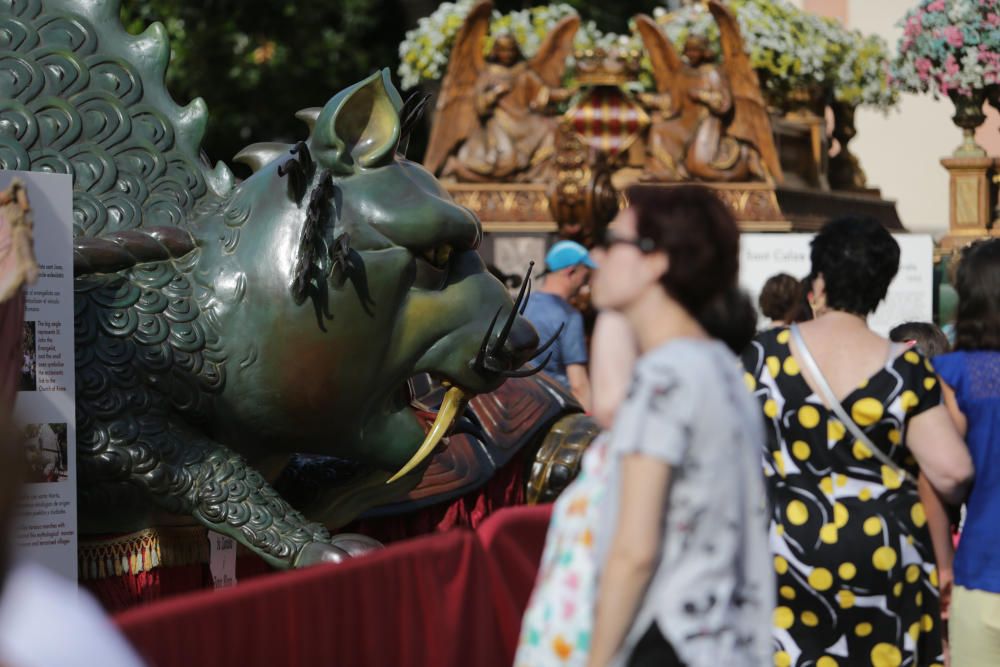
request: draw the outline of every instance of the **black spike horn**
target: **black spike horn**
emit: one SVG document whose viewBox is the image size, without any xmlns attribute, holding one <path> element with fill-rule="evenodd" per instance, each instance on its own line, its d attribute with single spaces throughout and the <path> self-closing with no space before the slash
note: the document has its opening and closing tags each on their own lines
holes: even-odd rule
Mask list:
<svg viewBox="0 0 1000 667">
<path fill-rule="evenodd" d="M 532 376 L 542 371 L 552 356 L 551 352 L 542 362 L 534 367 L 519 370 L 505 371 L 501 372 L 501 375 L 506 378 L 523 378 Z"/>
<path fill-rule="evenodd" d="M 560 336 L 565 326 L 565 322 L 563 322 L 549 340 L 539 348 L 537 348 L 532 358 L 536 358 L 549 349 Z"/>
<path fill-rule="evenodd" d="M 528 281 L 527 294 L 522 305 L 520 309 L 519 314 L 523 316 L 527 305 L 530 299 L 531 294 L 532 284 L 530 279 Z"/>
<path fill-rule="evenodd" d="M 494 351 L 503 349 L 513 325 L 518 315 L 518 312 L 522 305 L 531 274 L 534 265 L 534 261 L 531 261 L 521 285 L 518 296 L 498 337 L 492 348 Z"/>
<path fill-rule="evenodd" d="M 473 368 L 480 372 L 486 370 L 485 363 L 486 356 L 488 352 L 489 344 L 492 333 L 500 314 L 502 310 L 502 305 L 494 315 L 492 320 L 483 339 L 477 356 L 473 364 Z"/>
</svg>

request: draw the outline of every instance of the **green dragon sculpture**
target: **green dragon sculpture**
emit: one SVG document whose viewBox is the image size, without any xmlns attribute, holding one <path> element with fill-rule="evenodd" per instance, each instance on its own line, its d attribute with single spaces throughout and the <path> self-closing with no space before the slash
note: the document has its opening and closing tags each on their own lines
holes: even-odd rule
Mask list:
<svg viewBox="0 0 1000 667">
<path fill-rule="evenodd" d="M 229 535 L 278 568 L 344 558 L 358 543 L 354 538 L 340 540 L 293 508 L 269 484 L 293 453 L 322 454 L 360 463 L 365 473 L 328 503 L 352 496 L 346 516 L 402 497 L 419 483 L 427 459 L 469 396 L 493 390 L 538 352 L 537 335 L 475 252 L 482 233 L 478 219 L 452 200 L 427 170 L 405 159 L 398 150 L 424 99 L 404 104 L 384 70 L 335 95 L 323 108 L 304 115 L 312 128 L 308 139 L 293 146 L 254 147 L 242 157 L 258 167 L 253 176 L 238 185 L 225 164 L 210 169 L 198 151 L 208 115 L 201 99 L 179 108 L 162 85 L 170 50 L 160 24 L 134 37 L 120 27 L 118 0 L 2 0 L 0 9 L 0 168 L 71 173 L 74 178 L 76 353 L 80 527 L 83 534 L 130 532 L 154 524 L 163 513 L 191 517 L 212 530 Z M 429 433 L 408 402 L 408 379 L 428 372 L 450 387 Z"/>
</svg>

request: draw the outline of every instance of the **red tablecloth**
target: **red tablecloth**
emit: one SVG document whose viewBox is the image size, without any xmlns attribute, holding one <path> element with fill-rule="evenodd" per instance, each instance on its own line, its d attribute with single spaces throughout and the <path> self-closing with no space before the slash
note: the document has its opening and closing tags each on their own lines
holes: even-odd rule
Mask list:
<svg viewBox="0 0 1000 667">
<path fill-rule="evenodd" d="M 338 665 L 348 667 L 508 667 L 512 662 L 522 614 L 529 598 L 541 553 L 550 512 L 549 506 L 506 508 L 487 519 L 477 531 L 457 530 L 398 543 L 380 552 L 341 564 L 264 576 L 231 589 L 187 595 L 128 611 L 116 617 L 118 624 L 153 667 L 248 665 Z"/>
</svg>

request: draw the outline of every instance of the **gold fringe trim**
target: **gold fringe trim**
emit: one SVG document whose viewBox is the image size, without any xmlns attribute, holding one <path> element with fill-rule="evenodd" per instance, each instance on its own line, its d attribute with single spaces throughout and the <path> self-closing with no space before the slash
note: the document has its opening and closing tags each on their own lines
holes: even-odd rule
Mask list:
<svg viewBox="0 0 1000 667">
<path fill-rule="evenodd" d="M 160 566 L 169 567 L 208 563 L 210 559 L 210 546 L 207 529 L 199 526 L 187 527 L 156 527 L 110 538 L 93 540 L 79 539 L 79 571 L 81 580 L 92 580 L 130 575 L 134 576 Z M 237 556 L 241 557 L 251 553 L 238 544 Z"/>
</svg>

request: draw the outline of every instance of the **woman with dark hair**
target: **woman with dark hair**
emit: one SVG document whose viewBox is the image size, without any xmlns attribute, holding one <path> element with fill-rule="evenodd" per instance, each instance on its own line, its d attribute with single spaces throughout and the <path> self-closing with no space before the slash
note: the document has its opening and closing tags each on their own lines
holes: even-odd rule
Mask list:
<svg viewBox="0 0 1000 667">
<path fill-rule="evenodd" d="M 812 305 L 817 317 L 809 322 L 760 334 L 744 357 L 749 383 L 759 400 L 769 432 L 763 460 L 772 506 L 770 538 L 778 580 L 778 605 L 774 614 L 775 665 L 834 665 L 922 666 L 942 663 L 937 578 L 925 511 L 919 499 L 916 480 L 919 473 L 949 502 L 958 502 L 973 471 L 968 452 L 941 402 L 941 389 L 930 363 L 917 351 L 890 342 L 868 329 L 866 318 L 883 299 L 898 268 L 899 248 L 892 236 L 875 220 L 849 217 L 826 224 L 811 244 Z"/>
<path fill-rule="evenodd" d="M 942 380 L 945 402 L 959 431 L 966 437 L 977 472 L 976 479 L 966 503 L 966 517 L 953 568 L 954 587 L 949 618 L 949 631 L 952 661 L 957 666 L 994 666 L 1000 664 L 1000 628 L 996 625 L 1000 615 L 1000 514 L 1000 239 L 976 242 L 964 250 L 957 270 L 955 286 L 959 295 L 954 352 L 935 358 L 934 364 Z"/>
<path fill-rule="evenodd" d="M 616 217 L 593 256 L 599 266 L 591 283 L 594 305 L 621 314 L 629 324 L 640 351 L 627 397 L 619 408 L 608 438 L 591 446 L 583 462 L 584 473 L 557 501 L 536 588 L 524 622 L 516 665 L 685 665 L 699 667 L 771 665 L 769 619 L 773 604 L 773 583 L 766 537 L 765 497 L 758 455 L 764 437 L 753 400 L 745 391 L 735 355 L 705 330 L 697 316 L 735 287 L 738 265 L 739 231 L 729 210 L 705 188 L 689 186 L 664 190 L 637 188 L 628 192 L 629 206 Z M 597 576 L 578 576 L 590 561 Z"/>
<path fill-rule="evenodd" d="M 771 320 L 772 326 L 784 326 L 792 322 L 801 321 L 800 313 L 803 303 L 802 285 L 799 280 L 786 273 L 779 273 L 768 278 L 761 291 L 758 301 L 761 313 L 766 317 Z"/>
</svg>

